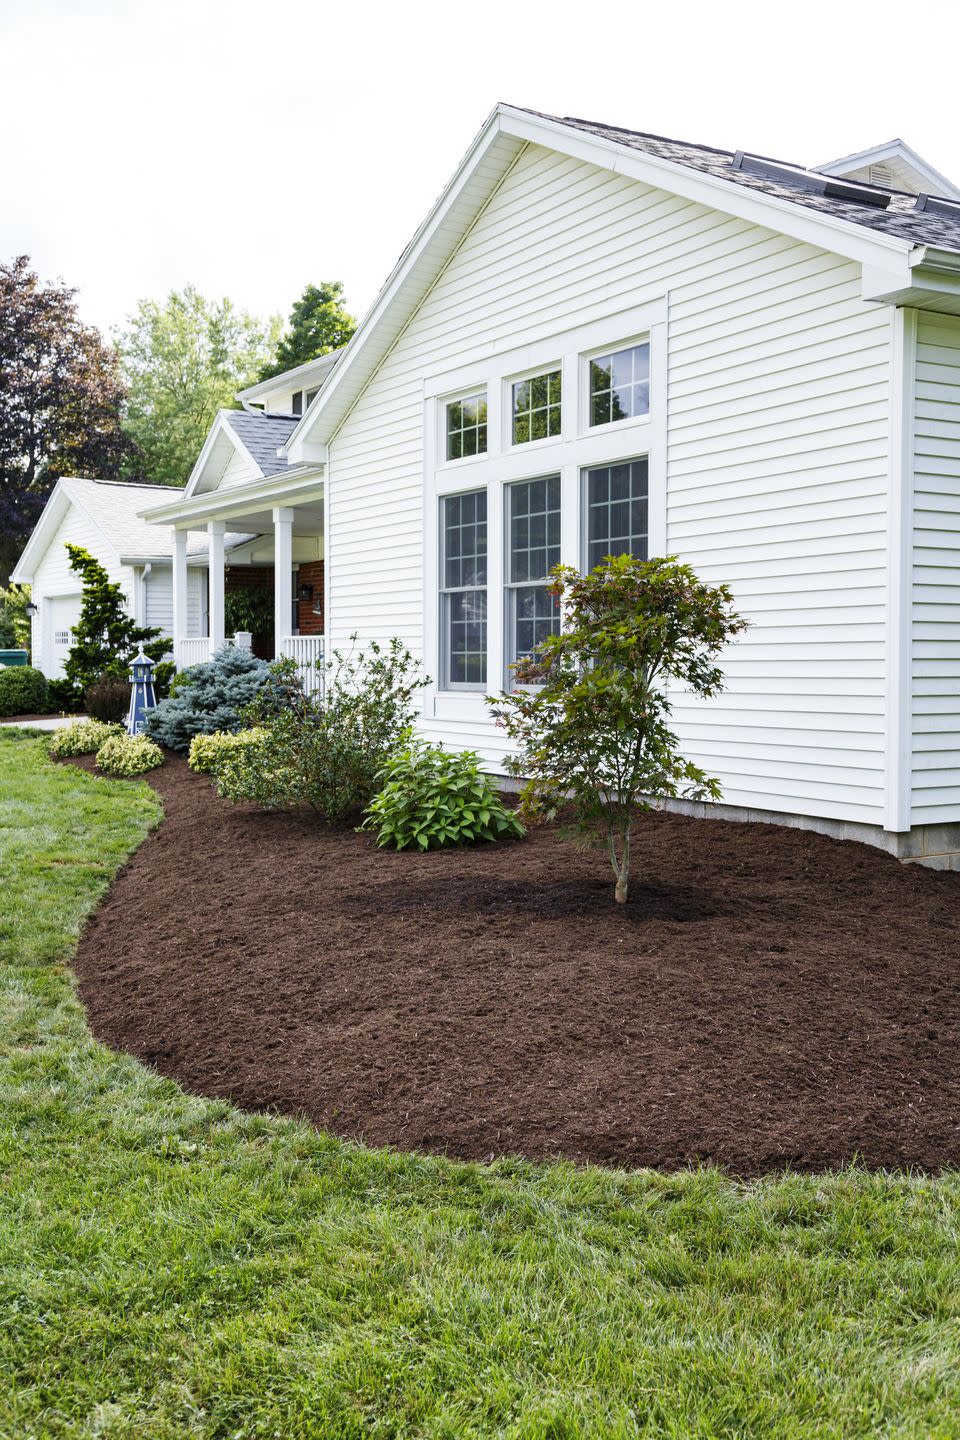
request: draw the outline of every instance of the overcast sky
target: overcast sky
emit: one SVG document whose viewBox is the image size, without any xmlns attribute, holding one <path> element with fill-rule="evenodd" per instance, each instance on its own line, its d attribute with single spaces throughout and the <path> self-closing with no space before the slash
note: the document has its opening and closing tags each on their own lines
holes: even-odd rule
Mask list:
<svg viewBox="0 0 960 1440">
<path fill-rule="evenodd" d="M 191 282 L 211 296 L 227 295 L 253 313 L 286 312 L 308 281 L 342 279 L 354 311 L 362 314 L 497 100 L 808 163 L 822 162 L 900 135 L 947 176 L 960 181 L 960 124 L 957 107 L 960 2 L 930 0 L 917 13 L 883 0 L 811 0 L 799 6 L 747 0 L 670 3 L 520 0 L 453 4 L 289 0 L 277 5 L 227 0 L 0 0 L 0 107 L 4 140 L 0 161 L 0 257 L 27 252 L 44 278 L 59 276 L 79 288 L 82 314 L 105 329 L 123 320 L 137 302 Z"/>
</svg>

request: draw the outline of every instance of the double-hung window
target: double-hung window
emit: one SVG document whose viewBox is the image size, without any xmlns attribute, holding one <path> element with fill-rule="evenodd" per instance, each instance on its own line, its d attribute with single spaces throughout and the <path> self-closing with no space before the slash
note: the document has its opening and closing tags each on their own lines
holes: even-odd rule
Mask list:
<svg viewBox="0 0 960 1440">
<path fill-rule="evenodd" d="M 441 666 L 443 687 L 453 689 L 483 689 L 486 683 L 487 661 L 487 497 L 485 489 L 443 497 L 441 501 Z"/>
<path fill-rule="evenodd" d="M 602 563 L 605 557 L 627 554 L 641 560 L 648 558 L 648 461 L 645 456 L 630 461 L 588 468 L 584 472 L 584 500 L 586 539 L 586 568 L 590 570 Z"/>
<path fill-rule="evenodd" d="M 506 569 L 507 659 L 509 665 L 534 653 L 545 638 L 559 631 L 560 612 L 557 600 L 546 589 L 550 570 L 560 562 L 560 476 L 545 477 L 506 485 L 507 543 Z"/>
</svg>

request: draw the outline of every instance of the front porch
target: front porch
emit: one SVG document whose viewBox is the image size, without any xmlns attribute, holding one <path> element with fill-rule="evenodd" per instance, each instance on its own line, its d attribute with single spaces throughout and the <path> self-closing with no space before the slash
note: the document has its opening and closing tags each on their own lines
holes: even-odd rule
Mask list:
<svg viewBox="0 0 960 1440">
<path fill-rule="evenodd" d="M 172 572 L 173 656 L 178 670 L 206 660 L 231 637 L 227 633 L 226 578 L 228 566 L 233 574 L 244 566 L 255 566 L 264 577 L 272 572 L 273 604 L 272 653 L 295 659 L 306 689 L 315 693 L 322 685 L 325 649 L 323 633 L 301 633 L 300 624 L 305 607 L 312 608 L 313 585 L 300 587 L 311 595 L 297 595 L 297 576 L 300 566 L 314 578 L 323 573 L 324 545 L 324 487 L 322 467 L 298 467 L 282 475 L 193 496 L 144 512 L 150 523 L 171 525 L 173 556 Z M 205 531 L 208 545 L 208 588 L 205 633 L 197 634 L 189 616 L 187 545 L 189 532 Z M 225 538 L 228 532 L 248 537 L 237 550 L 226 551 Z M 324 595 L 316 597 L 319 617 L 325 613 Z M 313 631 L 315 622 L 304 622 L 306 628 Z"/>
</svg>

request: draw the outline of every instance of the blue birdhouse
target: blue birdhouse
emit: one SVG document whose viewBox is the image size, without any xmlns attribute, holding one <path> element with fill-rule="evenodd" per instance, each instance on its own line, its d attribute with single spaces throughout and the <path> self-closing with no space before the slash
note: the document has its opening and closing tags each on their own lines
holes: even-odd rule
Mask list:
<svg viewBox="0 0 960 1440">
<path fill-rule="evenodd" d="M 154 662 L 144 655 L 142 647 L 131 663 L 131 679 L 132 691 L 126 727 L 129 735 L 133 736 L 142 733 L 146 713 L 156 706 L 153 678 Z"/>
</svg>

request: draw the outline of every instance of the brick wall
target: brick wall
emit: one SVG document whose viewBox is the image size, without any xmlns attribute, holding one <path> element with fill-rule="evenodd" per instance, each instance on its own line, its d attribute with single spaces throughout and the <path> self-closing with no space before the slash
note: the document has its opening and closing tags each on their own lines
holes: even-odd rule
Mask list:
<svg viewBox="0 0 960 1440">
<path fill-rule="evenodd" d="M 323 613 L 324 593 L 324 561 L 300 563 L 297 578 L 298 585 L 313 585 L 313 598 L 305 601 L 298 599 L 297 606 L 299 632 L 304 635 L 316 635 L 324 633 L 324 617 Z"/>
<path fill-rule="evenodd" d="M 272 566 L 227 565 L 224 574 L 224 594 L 241 589 L 266 589 L 272 598 L 274 582 L 274 571 Z M 260 659 L 274 659 L 274 638 L 271 627 L 268 631 L 253 636 L 253 651 Z"/>
</svg>

